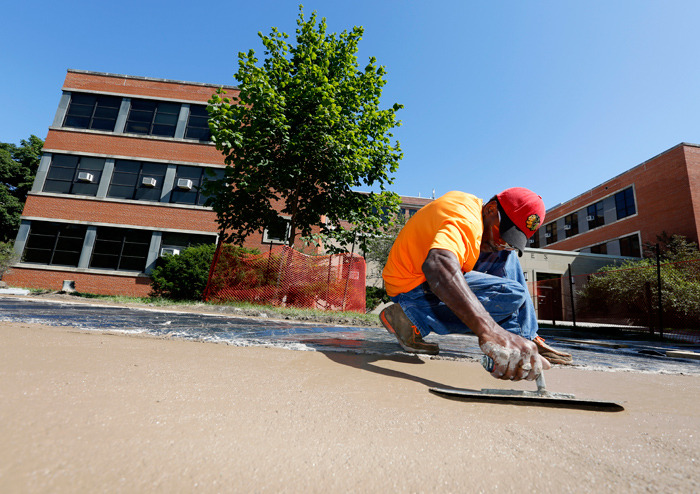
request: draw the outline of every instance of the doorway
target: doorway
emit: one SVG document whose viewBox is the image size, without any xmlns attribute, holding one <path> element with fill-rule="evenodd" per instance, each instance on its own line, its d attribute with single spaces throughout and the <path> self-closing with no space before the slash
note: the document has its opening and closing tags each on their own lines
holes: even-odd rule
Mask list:
<svg viewBox="0 0 700 494">
<path fill-rule="evenodd" d="M 562 305 L 561 274 L 543 273 L 536 273 L 536 290 L 538 305 L 538 319 L 555 321 L 562 319 Z"/>
</svg>

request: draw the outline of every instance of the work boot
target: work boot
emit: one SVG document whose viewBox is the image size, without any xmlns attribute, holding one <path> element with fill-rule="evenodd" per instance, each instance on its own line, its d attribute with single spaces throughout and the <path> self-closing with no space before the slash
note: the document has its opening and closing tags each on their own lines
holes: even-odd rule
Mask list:
<svg viewBox="0 0 700 494">
<path fill-rule="evenodd" d="M 572 365 L 573 361 L 571 354 L 556 350 L 545 343 L 545 341 L 542 337 L 538 336 L 532 341 L 536 344 L 539 354 L 546 359 L 552 364 Z"/>
<path fill-rule="evenodd" d="M 435 355 L 439 354 L 439 345 L 425 342 L 416 326 L 410 321 L 403 311 L 399 304 L 395 303 L 383 310 L 380 314 L 380 319 L 385 328 L 391 333 L 395 335 L 401 347 L 407 352 L 411 353 Z"/>
</svg>

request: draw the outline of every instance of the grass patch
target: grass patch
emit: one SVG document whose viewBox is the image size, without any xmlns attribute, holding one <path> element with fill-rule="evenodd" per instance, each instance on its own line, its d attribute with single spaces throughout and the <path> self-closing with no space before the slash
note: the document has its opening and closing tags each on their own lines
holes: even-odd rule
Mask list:
<svg viewBox="0 0 700 494">
<path fill-rule="evenodd" d="M 197 307 L 200 311 L 216 313 L 224 312 L 239 315 L 260 317 L 262 315 L 272 318 L 313 322 L 371 327 L 379 327 L 379 321 L 377 315 L 354 312 L 338 312 L 267 305 L 259 305 L 243 302 L 229 302 L 218 304 L 194 300 L 175 300 L 159 297 L 135 297 L 102 295 L 83 292 L 62 293 L 62 297 L 74 297 L 80 299 L 87 299 L 123 305 L 146 305 L 150 307 L 177 308 Z M 31 294 L 36 296 L 57 294 L 55 291 L 31 289 Z"/>
</svg>

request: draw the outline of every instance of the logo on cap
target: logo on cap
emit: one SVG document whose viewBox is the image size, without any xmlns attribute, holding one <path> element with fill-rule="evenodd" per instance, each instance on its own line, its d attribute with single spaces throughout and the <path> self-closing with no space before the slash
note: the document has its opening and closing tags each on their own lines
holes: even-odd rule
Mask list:
<svg viewBox="0 0 700 494">
<path fill-rule="evenodd" d="M 531 231 L 536 231 L 540 225 L 540 217 L 536 214 L 531 214 L 527 219 L 526 224 L 527 228 Z"/>
</svg>

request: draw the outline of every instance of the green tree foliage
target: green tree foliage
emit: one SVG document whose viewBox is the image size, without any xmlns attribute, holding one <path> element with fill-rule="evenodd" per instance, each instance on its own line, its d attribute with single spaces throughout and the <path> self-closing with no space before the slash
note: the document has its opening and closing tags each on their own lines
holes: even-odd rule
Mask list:
<svg viewBox="0 0 700 494">
<path fill-rule="evenodd" d="M 363 69 L 359 68 L 356 53 L 364 28 L 355 26 L 350 32 L 328 34 L 325 18 L 318 21 L 315 11 L 307 21 L 300 6 L 295 45 L 287 43 L 288 35 L 273 27 L 269 36 L 258 33 L 265 48 L 265 59 L 260 63 L 253 50 L 238 55 L 239 65 L 235 77 L 239 82 L 239 96 L 228 98 L 222 89 L 210 99 L 210 126 L 213 141 L 223 154 L 228 165 L 224 179 L 204 185 L 227 241 L 240 244 L 250 235 L 273 223 L 278 216 L 275 206 L 281 204 L 283 214 L 291 218 L 289 245 L 294 245 L 298 233 L 309 239 L 314 225 L 319 225 L 323 235 L 348 246 L 356 239 L 362 248 L 366 238 L 360 234 L 372 234 L 383 228 L 382 211 L 398 209 L 398 196 L 387 191 L 402 155 L 398 141 L 392 144 L 391 128 L 401 125 L 395 114 L 403 106 L 395 103 L 390 109 L 380 109 L 379 105 L 386 72 L 372 57 Z M 380 189 L 380 193 L 358 194 L 352 190 L 360 186 Z M 326 215 L 328 221 L 320 226 L 321 215 Z"/>
<path fill-rule="evenodd" d="M 396 238 L 406 222 L 405 217 L 400 214 L 396 214 L 392 221 L 386 223 L 384 227 L 380 233 L 367 238 L 366 245 L 366 249 L 364 252 L 364 257 L 368 264 L 371 264 L 373 269 L 377 269 L 381 272 L 386 264 L 388 259 L 389 253 Z"/>
<path fill-rule="evenodd" d="M 210 269 L 216 249 L 216 244 L 203 244 L 185 249 L 178 255 L 167 254 L 159 259 L 157 265 L 151 273 L 151 296 L 162 297 L 177 300 L 200 300 L 207 283 Z M 248 255 L 257 251 L 227 245 L 229 252 L 233 251 L 238 255 Z"/>
<path fill-rule="evenodd" d="M 654 319 L 658 310 L 658 295 L 657 267 L 655 258 L 647 258 L 637 261 L 627 261 L 621 266 L 610 266 L 602 268 L 590 279 L 585 287 L 579 294 L 582 310 L 601 313 L 619 308 L 634 317 L 636 323 L 645 324 Z M 679 235 L 668 236 L 664 234 L 658 238 L 662 244 L 661 279 L 662 306 L 665 324 L 696 328 L 700 326 L 700 253 L 696 244 Z"/>
<path fill-rule="evenodd" d="M 14 252 L 12 242 L 0 242 L 0 280 L 3 274 L 9 269 L 9 267 L 17 261 L 17 257 Z"/>
<path fill-rule="evenodd" d="M 40 160 L 43 141 L 32 134 L 28 140 L 21 140 L 20 147 L 10 143 L 0 143 L 0 241 L 14 240 L 19 227 L 21 212 L 28 193 L 32 186 Z"/>
<path fill-rule="evenodd" d="M 366 312 L 370 312 L 381 304 L 391 301 L 384 288 L 368 286 L 366 289 Z"/>
</svg>

